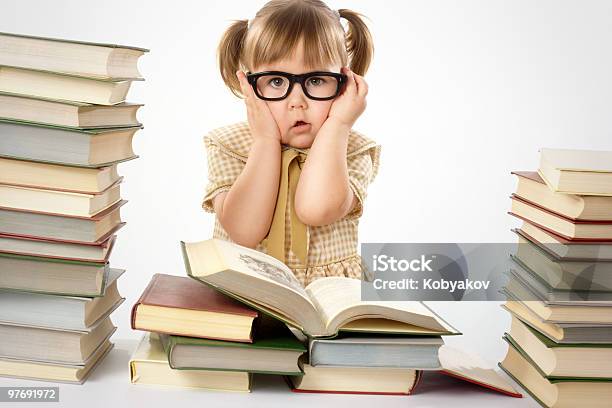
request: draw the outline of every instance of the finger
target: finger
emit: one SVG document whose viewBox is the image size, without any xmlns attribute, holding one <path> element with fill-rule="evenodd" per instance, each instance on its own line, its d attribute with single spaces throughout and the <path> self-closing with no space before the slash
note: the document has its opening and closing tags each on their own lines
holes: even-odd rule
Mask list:
<svg viewBox="0 0 612 408">
<path fill-rule="evenodd" d="M 250 85 L 247 80 L 246 76 L 243 71 L 237 70 L 236 75 L 239 81 L 241 89 L 241 91 L 246 100 L 252 99 L 252 89 Z"/>
<path fill-rule="evenodd" d="M 367 95 L 368 91 L 369 88 L 367 83 L 363 77 L 359 75 L 355 74 L 355 79 L 357 86 L 358 95 L 364 97 Z"/>
<path fill-rule="evenodd" d="M 345 73 L 347 76 L 347 83 L 346 87 L 345 92 L 350 95 L 355 95 L 357 91 L 357 86 L 355 80 L 354 73 L 348 68 L 344 68 L 346 69 Z"/>
</svg>

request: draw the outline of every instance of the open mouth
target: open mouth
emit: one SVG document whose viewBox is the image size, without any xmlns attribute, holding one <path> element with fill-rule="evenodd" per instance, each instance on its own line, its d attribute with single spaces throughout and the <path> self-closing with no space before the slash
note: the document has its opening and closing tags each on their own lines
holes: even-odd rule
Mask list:
<svg viewBox="0 0 612 408">
<path fill-rule="evenodd" d="M 293 127 L 297 127 L 301 126 L 308 125 L 308 124 L 309 123 L 300 120 L 296 121 L 293 125 Z"/>
</svg>

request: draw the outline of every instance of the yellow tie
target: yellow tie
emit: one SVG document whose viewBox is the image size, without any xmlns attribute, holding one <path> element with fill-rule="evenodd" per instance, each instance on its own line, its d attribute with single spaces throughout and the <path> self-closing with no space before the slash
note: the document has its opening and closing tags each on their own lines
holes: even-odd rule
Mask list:
<svg viewBox="0 0 612 408">
<path fill-rule="evenodd" d="M 291 250 L 298 258 L 303 266 L 306 266 L 308 247 L 308 239 L 307 226 L 300 221 L 295 212 L 295 207 L 294 198 L 301 170 L 300 163 L 305 161 L 305 155 L 293 149 L 289 148 L 284 150 L 281 155 L 281 173 L 278 196 L 276 205 L 270 229 L 265 243 L 268 254 L 276 258 L 285 263 L 285 220 L 286 208 L 289 202 L 289 196 L 290 194 L 292 204 L 289 210 L 291 224 Z"/>
</svg>

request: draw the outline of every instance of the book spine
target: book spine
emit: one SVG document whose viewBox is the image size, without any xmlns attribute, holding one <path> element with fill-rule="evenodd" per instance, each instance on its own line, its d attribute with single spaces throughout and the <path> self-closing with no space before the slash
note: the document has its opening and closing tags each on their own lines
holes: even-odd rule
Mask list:
<svg viewBox="0 0 612 408">
<path fill-rule="evenodd" d="M 158 280 L 159 274 L 155 274 L 149 284 L 139 298 L 136 303 L 132 306 L 131 313 L 131 328 L 134 330 L 139 330 L 139 328 L 135 327 L 135 323 L 137 310 L 139 305 L 146 302 L 148 295 Z"/>
</svg>

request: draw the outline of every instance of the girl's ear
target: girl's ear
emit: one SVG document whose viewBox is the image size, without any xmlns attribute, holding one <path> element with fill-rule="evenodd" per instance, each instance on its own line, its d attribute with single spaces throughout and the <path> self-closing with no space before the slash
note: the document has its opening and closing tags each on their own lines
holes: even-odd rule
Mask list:
<svg viewBox="0 0 612 408">
<path fill-rule="evenodd" d="M 235 72 L 241 69 L 240 62 L 244 41 L 248 28 L 248 20 L 237 20 L 226 30 L 219 44 L 217 51 L 218 62 L 221 76 L 224 82 L 235 96 L 242 97 L 241 86 Z"/>
<path fill-rule="evenodd" d="M 369 67 L 374 52 L 372 36 L 367 26 L 363 20 L 360 14 L 348 9 L 339 9 L 338 11 L 341 18 L 344 18 L 348 23 L 348 30 L 346 34 L 346 44 L 349 60 L 349 66 L 352 71 L 361 76 L 365 75 Z"/>
</svg>

